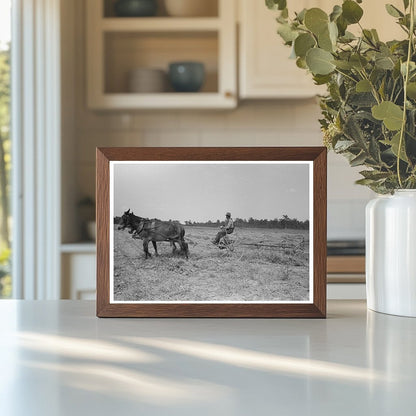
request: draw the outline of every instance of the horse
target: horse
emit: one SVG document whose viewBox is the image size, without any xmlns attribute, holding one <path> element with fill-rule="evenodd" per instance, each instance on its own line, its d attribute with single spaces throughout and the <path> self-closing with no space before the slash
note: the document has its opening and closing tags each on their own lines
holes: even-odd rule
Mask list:
<svg viewBox="0 0 416 416">
<path fill-rule="evenodd" d="M 184 239 L 185 231 L 183 227 L 180 223 L 171 221 L 166 222 L 156 219 L 149 219 L 137 216 L 129 210 L 125 211 L 121 219 L 118 229 L 128 229 L 133 238 L 139 239 L 143 240 L 143 247 L 146 259 L 151 256 L 148 249 L 148 244 L 150 240 L 154 247 L 156 256 L 158 256 L 157 247 L 157 241 L 169 241 L 173 247 L 173 252 L 176 251 L 175 241 L 180 245 L 181 251 L 188 258 L 189 249 L 187 244 Z"/>
</svg>

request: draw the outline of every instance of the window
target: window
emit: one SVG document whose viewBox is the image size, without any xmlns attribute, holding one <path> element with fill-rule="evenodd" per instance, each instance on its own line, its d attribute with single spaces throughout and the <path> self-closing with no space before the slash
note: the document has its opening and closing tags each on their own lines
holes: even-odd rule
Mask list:
<svg viewBox="0 0 416 416">
<path fill-rule="evenodd" d="M 6 298 L 11 297 L 12 289 L 10 262 L 11 247 L 10 234 L 11 217 L 10 214 L 10 179 L 11 161 L 10 114 L 10 56 L 11 34 L 11 0 L 0 0 L 0 298 Z"/>
</svg>

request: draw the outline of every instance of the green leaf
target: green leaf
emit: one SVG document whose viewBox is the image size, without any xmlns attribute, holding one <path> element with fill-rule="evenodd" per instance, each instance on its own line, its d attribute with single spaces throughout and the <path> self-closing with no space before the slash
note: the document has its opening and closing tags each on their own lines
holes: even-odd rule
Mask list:
<svg viewBox="0 0 416 416">
<path fill-rule="evenodd" d="M 316 74 L 322 75 L 326 75 L 334 71 L 335 65 L 332 63 L 333 59 L 333 55 L 329 52 L 319 48 L 313 48 L 308 51 L 306 55 L 306 62 L 310 71 L 315 75 Z"/>
<path fill-rule="evenodd" d="M 416 100 L 416 82 L 411 82 L 407 84 L 407 97 L 411 99 Z"/>
<path fill-rule="evenodd" d="M 322 9 L 318 8 L 312 8 L 307 10 L 305 14 L 304 23 L 309 30 L 316 35 L 318 35 L 326 30 L 327 30 L 328 16 Z"/>
<path fill-rule="evenodd" d="M 371 89 L 371 84 L 368 80 L 364 79 L 363 79 L 356 84 L 356 91 L 360 93 L 361 92 L 371 92 L 372 88 Z"/>
<path fill-rule="evenodd" d="M 351 56 L 349 61 L 351 65 L 355 68 L 359 70 L 362 70 L 368 63 L 368 61 L 362 56 L 358 54 L 355 54 Z"/>
<path fill-rule="evenodd" d="M 371 31 L 373 38 L 376 42 L 379 42 L 380 40 L 376 29 L 371 29 Z"/>
<path fill-rule="evenodd" d="M 338 5 L 334 5 L 332 13 L 329 16 L 331 22 L 335 22 L 342 14 L 342 7 Z"/>
<path fill-rule="evenodd" d="M 379 94 L 383 101 L 384 99 L 385 101 L 386 96 L 385 94 L 386 80 L 387 79 L 383 78 L 379 88 L 378 91 Z"/>
<path fill-rule="evenodd" d="M 405 10 L 409 7 L 409 0 L 403 0 L 403 2 Z"/>
<path fill-rule="evenodd" d="M 367 155 L 363 152 L 362 152 L 357 156 L 355 157 L 350 160 L 350 166 L 353 167 L 355 167 L 364 164 L 367 158 Z"/>
<path fill-rule="evenodd" d="M 351 140 L 361 149 L 366 148 L 366 139 L 363 132 L 362 127 L 361 129 L 362 122 L 361 118 L 356 114 L 349 117 L 346 121 L 344 128 L 344 133 L 347 138 Z"/>
<path fill-rule="evenodd" d="M 376 57 L 375 62 L 376 67 L 386 70 L 393 70 L 394 68 L 395 62 L 394 62 L 392 57 L 381 56 L 377 56 L 379 57 Z"/>
<path fill-rule="evenodd" d="M 334 45 L 331 39 L 328 27 L 327 28 L 327 29 L 319 34 L 318 37 L 318 44 L 320 48 L 325 50 L 329 52 L 333 52 L 334 50 Z"/>
<path fill-rule="evenodd" d="M 280 24 L 277 31 L 278 33 L 287 44 L 289 44 L 296 39 L 298 35 L 297 31 L 292 29 L 291 25 L 284 23 L 286 24 Z"/>
<path fill-rule="evenodd" d="M 398 132 L 398 133 L 394 135 L 391 141 L 383 140 L 381 142 L 391 147 L 391 150 L 396 157 L 398 157 L 400 140 L 400 132 Z M 409 162 L 408 158 L 406 154 L 405 145 L 405 140 L 403 140 L 402 145 L 400 149 L 400 159 L 406 162 Z"/>
<path fill-rule="evenodd" d="M 386 74 L 385 70 L 379 69 L 381 68 L 374 67 L 370 75 L 370 81 L 371 81 L 373 85 L 377 85 L 382 82 Z"/>
<path fill-rule="evenodd" d="M 286 8 L 287 6 L 287 1 L 285 0 L 265 0 L 265 3 L 268 8 L 272 10 L 282 10 Z"/>
<path fill-rule="evenodd" d="M 386 4 L 385 7 L 388 13 L 392 16 L 397 18 L 402 17 L 405 15 L 398 9 L 394 6 L 390 4 Z"/>
<path fill-rule="evenodd" d="M 351 63 L 347 61 L 341 60 L 333 60 L 332 63 L 338 68 L 342 70 L 350 70 L 352 67 Z"/>
<path fill-rule="evenodd" d="M 404 63 L 401 63 L 400 69 L 402 76 L 405 76 L 406 74 L 406 62 L 402 62 Z M 409 73 L 411 73 L 416 70 L 416 65 L 413 61 L 409 62 Z"/>
<path fill-rule="evenodd" d="M 345 31 L 344 35 L 340 37 L 339 37 L 338 41 L 342 43 L 348 43 L 356 39 L 356 36 L 350 32 L 349 31 Z M 339 31 L 339 28 L 337 24 L 337 28 Z"/>
<path fill-rule="evenodd" d="M 345 35 L 347 27 L 348 27 L 348 23 L 342 14 L 341 16 L 339 16 L 336 22 L 340 36 L 342 37 Z"/>
<path fill-rule="evenodd" d="M 339 152 L 344 152 L 349 149 L 349 148 L 355 144 L 353 141 L 349 140 L 338 140 L 335 145 L 334 147 L 334 151 Z"/>
<path fill-rule="evenodd" d="M 331 41 L 334 46 L 336 46 L 337 42 L 338 34 L 338 28 L 336 24 L 337 23 L 331 22 L 328 25 L 329 34 Z"/>
<path fill-rule="evenodd" d="M 277 23 L 282 24 L 287 24 L 288 22 L 287 18 L 286 18 L 281 15 L 276 18 Z"/>
<path fill-rule="evenodd" d="M 410 14 L 406 14 L 405 16 L 398 19 L 399 24 L 404 26 L 409 29 L 410 27 Z"/>
<path fill-rule="evenodd" d="M 323 75 L 315 74 L 313 77 L 313 79 L 315 83 L 315 85 L 323 85 L 329 83 L 331 80 L 331 76 L 327 74 L 328 75 Z"/>
<path fill-rule="evenodd" d="M 367 179 L 371 179 L 376 181 L 382 179 L 384 179 L 390 176 L 392 174 L 389 172 L 382 172 L 375 170 L 371 170 L 367 171 L 363 171 L 359 172 L 363 177 Z"/>
<path fill-rule="evenodd" d="M 304 22 L 305 15 L 307 10 L 305 7 L 301 12 L 297 13 L 296 16 L 297 20 L 302 23 Z"/>
<path fill-rule="evenodd" d="M 354 93 L 356 92 L 349 94 L 348 100 L 348 104 L 351 106 L 370 108 L 377 104 L 377 103 L 372 93 Z"/>
<path fill-rule="evenodd" d="M 370 179 L 360 179 L 355 181 L 355 184 L 360 185 L 369 186 L 374 183 L 374 180 Z"/>
<path fill-rule="evenodd" d="M 400 106 L 397 105 L 390 101 L 384 101 L 379 104 L 372 107 L 372 114 L 375 119 L 383 121 L 386 128 L 392 131 L 396 131 L 401 129 L 403 115 L 403 111 Z"/>
<path fill-rule="evenodd" d="M 380 150 L 378 142 L 378 140 L 373 136 L 370 137 L 369 146 L 369 152 L 372 159 L 373 159 L 374 165 L 378 166 L 380 165 L 381 157 Z"/>
<path fill-rule="evenodd" d="M 373 38 L 373 35 L 371 31 L 366 29 L 363 29 L 362 33 L 365 41 L 371 45 L 374 45 L 375 41 Z"/>
<path fill-rule="evenodd" d="M 313 48 L 316 44 L 316 42 L 312 35 L 308 33 L 301 33 L 296 39 L 294 43 L 294 49 L 297 57 L 305 57 L 309 49 Z"/>
<path fill-rule="evenodd" d="M 363 10 L 355 1 L 349 0 L 345 0 L 342 6 L 343 11 L 342 15 L 346 21 L 350 24 L 353 24 L 358 23 L 363 15 Z"/>
<path fill-rule="evenodd" d="M 296 61 L 297 68 L 298 67 L 302 69 L 308 69 L 305 58 L 303 57 L 298 57 Z"/>
</svg>

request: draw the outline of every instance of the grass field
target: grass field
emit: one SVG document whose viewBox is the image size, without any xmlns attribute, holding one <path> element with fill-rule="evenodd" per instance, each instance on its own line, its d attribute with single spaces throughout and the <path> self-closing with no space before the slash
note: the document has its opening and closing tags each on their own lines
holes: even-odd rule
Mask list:
<svg viewBox="0 0 416 416">
<path fill-rule="evenodd" d="M 158 243 L 159 258 L 153 255 L 153 245 L 149 243 L 149 250 L 152 254 L 152 258 L 145 260 L 141 240 L 133 239 L 127 231 L 121 231 L 114 227 L 114 300 L 119 301 L 300 301 L 309 299 L 309 232 L 301 230 L 252 229 L 238 229 L 232 236 L 235 242 L 234 251 L 222 250 L 210 243 L 218 230 L 214 228 L 187 226 L 185 238 L 189 245 L 189 261 L 178 255 L 173 255 L 168 242 Z M 302 239 L 306 242 L 302 246 L 295 248 Z"/>
</svg>

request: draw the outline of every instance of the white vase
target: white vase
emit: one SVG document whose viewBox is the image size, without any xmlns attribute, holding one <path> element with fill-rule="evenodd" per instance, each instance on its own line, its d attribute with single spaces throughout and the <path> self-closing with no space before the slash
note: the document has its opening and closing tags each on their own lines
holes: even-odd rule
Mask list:
<svg viewBox="0 0 416 416">
<path fill-rule="evenodd" d="M 367 204 L 366 211 L 366 274 L 367 304 L 368 308 L 378 312 L 403 316 L 416 317 L 416 190 L 397 190 L 393 196 L 380 196 Z"/>
</svg>

